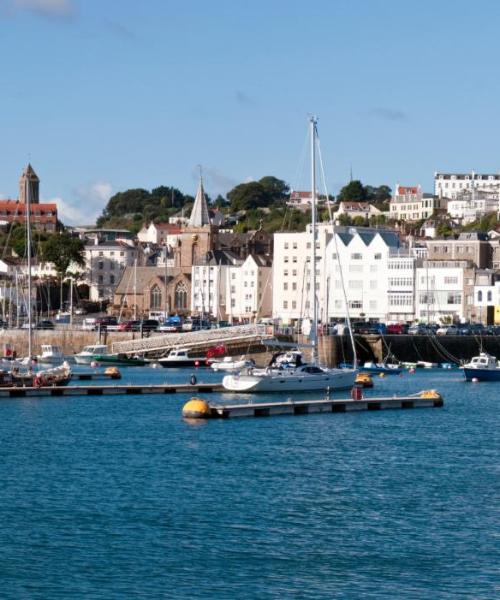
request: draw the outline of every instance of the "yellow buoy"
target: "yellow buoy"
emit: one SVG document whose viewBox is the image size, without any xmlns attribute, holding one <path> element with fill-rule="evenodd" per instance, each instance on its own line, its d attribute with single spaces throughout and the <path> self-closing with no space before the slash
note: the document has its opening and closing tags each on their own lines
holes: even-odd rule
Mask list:
<svg viewBox="0 0 500 600">
<path fill-rule="evenodd" d="M 373 387 L 373 381 L 369 373 L 360 373 L 356 376 L 355 383 L 358 385 L 360 385 L 365 388 Z"/>
<path fill-rule="evenodd" d="M 420 393 L 420 397 L 422 398 L 437 399 L 441 399 L 441 394 L 436 390 L 432 389 L 430 390 L 425 390 Z"/>
<path fill-rule="evenodd" d="M 112 379 L 121 379 L 121 374 L 118 368 L 116 367 L 109 367 L 104 370 L 105 375 L 109 375 Z"/>
<path fill-rule="evenodd" d="M 211 417 L 211 409 L 208 403 L 203 399 L 194 397 L 185 404 L 182 410 L 182 416 L 186 418 L 190 418 L 205 419 Z"/>
<path fill-rule="evenodd" d="M 380 378 L 384 378 L 385 377 L 385 373 L 384 372 L 380 372 L 379 375 Z"/>
</svg>

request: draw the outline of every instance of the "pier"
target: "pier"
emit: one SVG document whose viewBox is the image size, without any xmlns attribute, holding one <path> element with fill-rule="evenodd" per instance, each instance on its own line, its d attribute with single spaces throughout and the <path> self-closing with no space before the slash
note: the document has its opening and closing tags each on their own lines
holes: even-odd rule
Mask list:
<svg viewBox="0 0 500 600">
<path fill-rule="evenodd" d="M 443 397 L 434 390 L 427 390 L 414 395 L 395 397 L 388 397 L 353 399 L 329 399 L 295 401 L 291 399 L 281 402 L 252 403 L 225 405 L 213 405 L 198 398 L 194 398 L 186 404 L 183 410 L 183 416 L 194 418 L 220 418 L 224 419 L 242 417 L 266 417 L 288 415 L 300 415 L 326 413 L 341 413 L 357 411 L 374 411 L 392 409 L 432 408 L 442 407 L 444 403 Z"/>
<path fill-rule="evenodd" d="M 224 391 L 221 384 L 198 383 L 196 384 L 168 384 L 146 385 L 93 385 L 89 386 L 79 385 L 62 386 L 20 387 L 10 387 L 0 388 L 0 399 L 11 398 L 22 398 L 80 396 L 103 396 L 126 395 L 141 395 L 187 393 L 205 393 L 220 392 Z"/>
</svg>

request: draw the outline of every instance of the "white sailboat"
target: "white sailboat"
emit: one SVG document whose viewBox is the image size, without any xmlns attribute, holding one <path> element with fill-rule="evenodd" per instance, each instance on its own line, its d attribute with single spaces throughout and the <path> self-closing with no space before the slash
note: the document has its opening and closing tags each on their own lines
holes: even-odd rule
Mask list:
<svg viewBox="0 0 500 600">
<path fill-rule="evenodd" d="M 311 263 L 311 288 L 312 322 L 309 335 L 311 343 L 311 363 L 303 363 L 301 357 L 293 363 L 275 361 L 265 369 L 247 368 L 236 374 L 226 375 L 223 379 L 223 385 L 226 390 L 234 392 L 299 392 L 328 390 L 333 391 L 351 389 L 354 385 L 357 372 L 355 356 L 353 368 L 329 368 L 318 365 L 317 333 L 318 327 L 318 308 L 316 288 L 316 241 L 317 237 L 316 214 L 316 148 L 317 122 L 315 118 L 311 116 L 310 123 L 311 163 L 311 209 L 312 215 L 311 226 L 313 239 L 311 246 L 312 250 Z"/>
</svg>

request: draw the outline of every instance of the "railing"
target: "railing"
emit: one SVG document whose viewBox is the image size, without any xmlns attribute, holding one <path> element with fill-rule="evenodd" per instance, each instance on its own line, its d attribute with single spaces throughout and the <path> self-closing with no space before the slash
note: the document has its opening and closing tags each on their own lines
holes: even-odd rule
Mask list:
<svg viewBox="0 0 500 600">
<path fill-rule="evenodd" d="M 155 335 L 145 338 L 121 342 L 112 343 L 112 352 L 127 354 L 132 353 L 165 352 L 175 347 L 179 347 L 191 349 L 204 347 L 224 343 L 235 343 L 272 338 L 274 334 L 272 326 L 259 324 L 255 325 L 245 325 L 183 333 L 174 333 Z"/>
</svg>

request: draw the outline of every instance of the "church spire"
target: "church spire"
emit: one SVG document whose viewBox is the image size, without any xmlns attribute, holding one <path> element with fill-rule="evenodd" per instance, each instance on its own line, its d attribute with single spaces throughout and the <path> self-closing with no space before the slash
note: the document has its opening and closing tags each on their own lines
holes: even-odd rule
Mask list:
<svg viewBox="0 0 500 600">
<path fill-rule="evenodd" d="M 202 173 L 200 165 L 200 180 L 195 200 L 188 224 L 191 227 L 201 227 L 206 225 L 210 225 L 210 220 L 206 198 L 204 193 Z"/>
<path fill-rule="evenodd" d="M 24 169 L 19 182 L 19 201 L 22 203 L 26 203 L 26 197 L 27 183 L 31 188 L 31 195 L 30 202 L 33 204 L 39 204 L 39 185 L 40 181 L 34 170 L 32 166 L 28 163 L 27 167 Z"/>
</svg>

